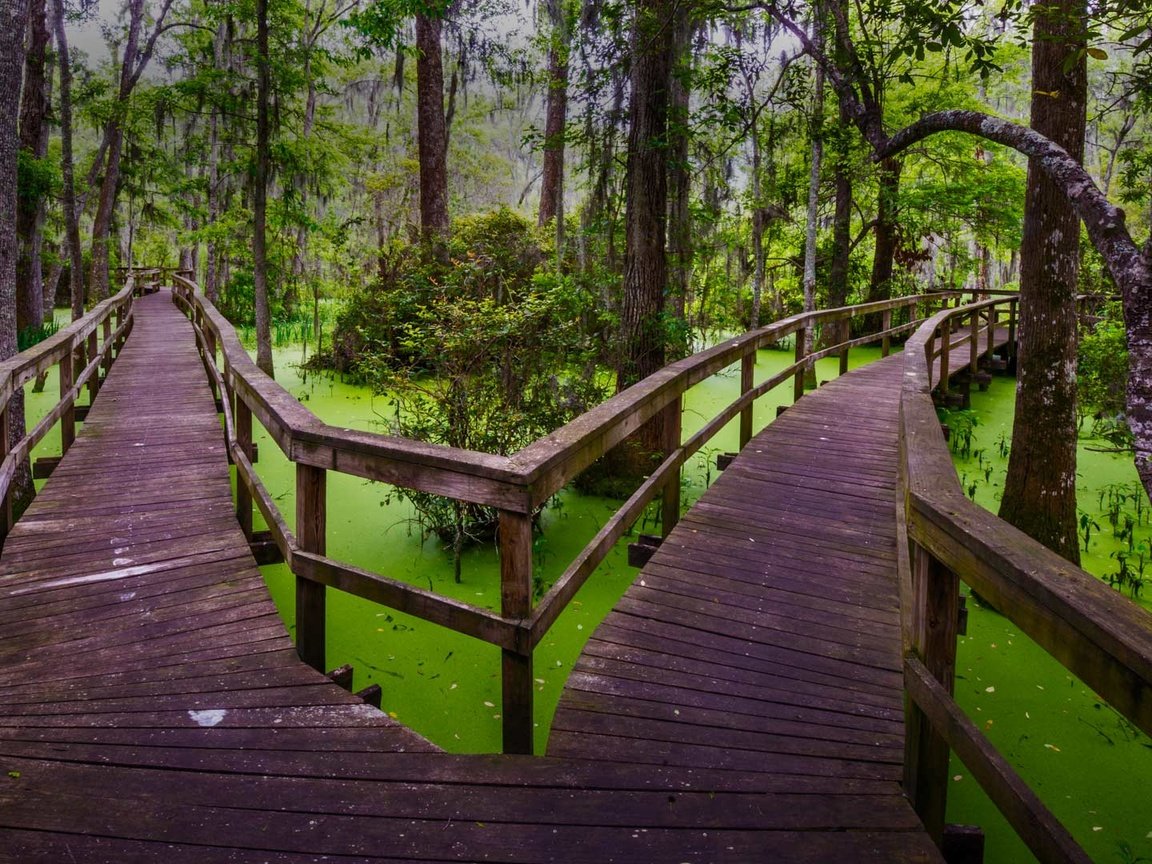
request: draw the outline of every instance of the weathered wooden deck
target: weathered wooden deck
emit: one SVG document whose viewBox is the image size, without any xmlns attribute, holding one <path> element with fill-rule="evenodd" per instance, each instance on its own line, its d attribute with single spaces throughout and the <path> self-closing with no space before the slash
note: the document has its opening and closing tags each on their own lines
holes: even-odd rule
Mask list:
<svg viewBox="0 0 1152 864">
<path fill-rule="evenodd" d="M 234 519 L 219 423 L 186 320 L 162 293 L 137 301 L 135 329 L 74 445 L 6 544 L 0 562 L 0 861 L 585 861 L 936 861 L 938 854 L 900 790 L 903 726 L 900 632 L 895 567 L 895 484 L 900 358 L 875 363 L 811 393 L 755 439 L 675 529 L 589 643 L 568 685 L 545 758 L 447 755 L 299 662 Z"/>
</svg>

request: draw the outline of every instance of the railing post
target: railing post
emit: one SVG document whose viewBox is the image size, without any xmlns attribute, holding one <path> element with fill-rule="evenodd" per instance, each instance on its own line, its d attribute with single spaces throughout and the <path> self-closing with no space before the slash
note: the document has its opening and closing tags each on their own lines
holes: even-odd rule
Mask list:
<svg viewBox="0 0 1152 864">
<path fill-rule="evenodd" d="M 746 394 L 753 388 L 756 359 L 756 352 L 754 347 L 751 352 L 742 357 L 741 366 L 741 395 Z M 750 404 L 741 411 L 740 420 L 739 443 L 740 450 L 751 440 L 752 434 L 754 405 Z"/>
<path fill-rule="evenodd" d="M 959 608 L 959 581 L 956 575 L 916 543 L 913 547 L 912 573 L 914 650 L 929 671 L 951 695 L 954 689 L 956 648 Z M 943 834 L 948 781 L 949 747 L 917 706 L 909 699 L 906 708 L 905 773 L 904 777 L 905 791 L 931 837 L 939 846 Z"/>
<path fill-rule="evenodd" d="M 881 347 L 882 357 L 888 357 L 891 350 L 891 336 L 887 331 L 891 330 L 892 314 L 891 309 L 885 309 L 882 313 L 882 322 L 881 326 L 883 333 Z"/>
<path fill-rule="evenodd" d="M 987 318 L 988 322 L 987 342 L 986 355 L 987 361 L 990 367 L 992 361 L 995 343 L 995 333 L 998 321 L 998 307 L 991 305 L 988 309 L 988 314 Z"/>
<path fill-rule="evenodd" d="M 296 505 L 296 538 L 300 550 L 322 555 L 326 552 L 326 470 L 297 462 Z M 304 662 L 321 672 L 325 672 L 326 610 L 326 586 L 297 576 L 296 581 L 296 613 L 297 653 Z"/>
<path fill-rule="evenodd" d="M 940 372 L 939 389 L 941 394 L 948 394 L 949 388 L 950 352 L 951 332 L 951 318 L 946 318 L 942 323 L 939 331 L 941 340 L 940 359 Z"/>
<path fill-rule="evenodd" d="M 975 310 L 971 313 L 970 328 L 970 362 L 969 366 L 970 372 L 974 377 L 978 371 L 979 346 L 978 341 L 980 314 L 979 310 Z"/>
<path fill-rule="evenodd" d="M 501 583 L 501 614 L 505 619 L 522 620 L 531 615 L 532 593 L 532 515 L 502 510 L 499 514 L 499 544 Z M 504 753 L 532 755 L 534 747 L 533 674 L 533 655 L 530 647 L 526 653 L 504 647 L 502 651 L 501 681 L 502 685 L 502 733 Z"/>
<path fill-rule="evenodd" d="M 105 379 L 110 371 L 113 358 L 113 347 L 109 344 L 112 338 L 113 331 L 111 313 L 104 317 L 102 324 L 102 334 L 104 354 L 101 366 Z M 119 316 L 119 306 L 117 313 Z"/>
<path fill-rule="evenodd" d="M 680 519 L 681 495 L 680 470 L 671 473 L 663 490 L 662 505 L 662 536 L 667 536 Z M 681 446 L 682 428 L 682 396 L 677 396 L 663 411 L 664 457 L 668 458 Z"/>
<path fill-rule="evenodd" d="M 799 364 L 805 360 L 806 354 L 805 350 L 806 340 L 806 328 L 800 328 L 796 332 L 795 362 Z M 804 392 L 804 383 L 805 371 L 802 364 L 796 371 L 794 379 L 794 403 L 799 401 L 802 397 Z"/>
<path fill-rule="evenodd" d="M 1006 347 L 1006 356 L 1009 360 L 1009 369 L 1016 358 L 1016 335 L 1018 311 L 1018 300 L 1013 300 L 1009 305 L 1008 338 L 1008 343 Z"/>
<path fill-rule="evenodd" d="M 95 359 L 98 353 L 98 334 L 94 328 L 87 338 L 87 348 L 85 365 Z M 99 369 L 97 367 L 88 382 L 89 402 L 94 402 L 98 394 L 100 386 Z"/>
<path fill-rule="evenodd" d="M 75 379 L 75 350 L 70 350 L 59 362 L 59 394 L 62 401 L 71 390 Z M 60 424 L 61 432 L 61 456 L 66 455 L 75 439 L 75 413 L 74 402 L 66 407 L 61 416 Z"/>
<path fill-rule="evenodd" d="M 14 524 L 13 501 L 11 481 L 0 506 L 3 511 L 0 515 L 0 547 Z M 6 458 L 10 450 L 10 417 L 9 404 L 0 411 L 0 461 Z"/>
<path fill-rule="evenodd" d="M 238 447 L 251 463 L 252 455 L 252 414 L 246 403 L 237 395 L 234 402 L 233 419 L 235 426 L 235 435 Z M 253 503 L 251 493 L 240 477 L 237 475 L 236 492 L 236 512 L 238 521 L 247 540 L 251 541 L 253 535 Z"/>
</svg>

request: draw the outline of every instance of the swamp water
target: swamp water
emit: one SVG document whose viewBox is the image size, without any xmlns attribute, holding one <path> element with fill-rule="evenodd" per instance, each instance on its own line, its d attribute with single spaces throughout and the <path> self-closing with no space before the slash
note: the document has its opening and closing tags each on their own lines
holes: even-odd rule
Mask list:
<svg viewBox="0 0 1152 864">
<path fill-rule="evenodd" d="M 960 638 L 956 698 L 1093 857 L 1099 862 L 1152 862 L 1152 743 L 1002 617 L 969 599 L 968 636 Z M 328 667 L 353 663 L 357 690 L 376 682 L 383 688 L 383 709 L 450 752 L 498 752 L 500 745 L 499 651 L 492 646 L 332 590 L 328 594 Z M 483 607 L 499 608 L 498 560 L 492 546 L 472 548 L 464 556 L 461 585 L 454 584 L 451 555 L 434 540 L 422 543 L 408 504 L 388 496 L 388 487 L 330 472 L 328 480 L 328 553 L 334 557 Z M 626 537 L 604 562 L 553 627 L 536 652 L 536 753 L 545 752 L 548 727 L 564 682 L 589 635 L 638 573 L 626 565 Z M 987 393 L 972 393 L 972 412 L 977 421 L 969 457 L 954 460 L 965 488 L 975 485 L 975 501 L 995 511 L 1007 463 L 997 443 L 1010 437 L 1015 383 L 997 376 Z M 389 401 L 325 376 L 299 376 L 299 347 L 276 350 L 279 382 L 329 424 L 378 431 L 387 429 Z M 617 502 L 565 491 L 543 515 L 544 534 L 536 539 L 534 572 L 550 584 L 618 506 Z M 1100 576 L 1116 570 L 1112 553 L 1128 544 L 1113 537 L 1103 490 L 1132 486 L 1137 479 L 1130 456 L 1094 452 L 1080 447 L 1080 505 L 1099 525 L 1084 556 L 1085 567 Z M 1012 864 L 1032 858 L 961 764 L 953 760 L 948 821 L 982 826 L 987 834 L 987 864 Z M 735 369 L 695 387 L 686 397 L 685 434 L 691 434 L 738 393 L 739 373 Z M 277 447 L 257 426 L 260 474 L 291 525 L 294 519 L 294 472 Z M 734 421 L 685 467 L 684 506 L 696 498 L 715 476 L 714 454 L 736 448 L 737 425 Z M 284 566 L 262 568 L 274 598 L 289 628 L 293 629 L 293 578 Z M 55 369 L 41 394 L 27 389 L 29 425 L 56 404 Z M 756 428 L 761 428 L 791 396 L 786 383 L 756 405 Z M 757 382 L 789 364 L 792 353 L 764 351 L 758 357 Z M 59 435 L 53 432 L 33 455 L 59 454 Z M 1152 527 L 1146 518 L 1135 530 L 1136 542 L 1152 543 Z M 835 358 L 820 363 L 820 380 L 836 377 Z M 851 365 L 876 358 L 876 350 L 857 349 Z M 1152 609 L 1152 583 L 1137 602 Z"/>
<path fill-rule="evenodd" d="M 1022 633 L 1009 620 L 969 597 L 968 635 L 959 639 L 955 694 L 958 702 L 1096 862 L 1152 862 L 1152 742 Z M 1112 554 L 1128 550 L 1128 540 L 1114 537 L 1108 498 L 1140 489 L 1131 455 L 1099 452 L 1108 443 L 1082 438 L 1078 453 L 1078 497 L 1080 510 L 1102 528 L 1092 530 L 1087 550 L 1081 532 L 1082 566 L 1099 577 L 1114 573 L 1120 564 Z M 987 393 L 972 392 L 973 431 L 969 456 L 954 457 L 960 481 L 975 501 L 993 512 L 998 509 L 1007 463 L 1001 444 L 1010 444 L 1015 388 L 1014 380 L 995 376 Z M 963 765 L 954 758 L 950 771 L 948 822 L 981 825 L 987 834 L 987 864 L 1010 864 L 1034 860 Z M 1140 524 L 1134 527 L 1133 549 L 1139 550 L 1141 541 L 1152 547 L 1152 531 L 1144 499 Z M 1152 566 L 1148 586 L 1135 601 L 1152 610 Z M 1130 501 L 1123 509 L 1136 521 L 1137 507 Z M 1124 513 L 1120 512 L 1117 526 L 1123 533 Z"/>
</svg>

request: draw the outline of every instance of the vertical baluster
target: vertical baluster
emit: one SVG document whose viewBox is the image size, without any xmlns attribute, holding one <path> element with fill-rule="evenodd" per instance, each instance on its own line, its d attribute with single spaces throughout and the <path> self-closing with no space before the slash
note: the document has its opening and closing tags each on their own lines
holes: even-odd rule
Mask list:
<svg viewBox="0 0 1152 864">
<path fill-rule="evenodd" d="M 979 345 L 979 335 L 980 313 L 977 309 L 971 313 L 969 338 L 970 356 L 969 368 L 971 373 L 974 377 L 978 371 Z"/>
<path fill-rule="evenodd" d="M 85 366 L 96 358 L 99 350 L 98 343 L 98 334 L 95 328 L 87 337 L 87 348 Z M 94 402 L 98 394 L 100 385 L 99 368 L 93 370 L 93 373 L 88 382 L 89 403 Z"/>
<path fill-rule="evenodd" d="M 995 344 L 995 333 L 998 322 L 998 306 L 992 306 L 988 308 L 987 319 L 988 323 L 986 353 L 987 363 L 991 366 Z"/>
<path fill-rule="evenodd" d="M 662 535 L 667 536 L 680 518 L 681 497 L 680 470 L 676 469 L 670 476 L 663 490 L 662 511 Z M 664 453 L 665 459 L 680 447 L 682 434 L 682 396 L 679 396 L 663 409 Z"/>
<path fill-rule="evenodd" d="M 1009 369 L 1013 368 L 1017 359 L 1016 340 L 1017 319 L 1018 311 L 1018 301 L 1014 298 L 1009 305 L 1008 332 L 1008 342 L 1005 353 L 1007 358 L 1009 358 Z"/>
<path fill-rule="evenodd" d="M 754 348 L 750 353 L 743 355 L 741 362 L 741 394 L 746 394 L 753 388 L 756 359 L 756 352 Z M 741 411 L 740 420 L 739 444 L 740 450 L 750 441 L 752 434 L 754 405 L 750 404 Z"/>
<path fill-rule="evenodd" d="M 103 357 L 101 366 L 105 379 L 110 371 L 113 357 L 112 354 L 112 346 L 109 344 L 112 338 L 112 322 L 111 313 L 105 315 L 102 324 Z"/>
<path fill-rule="evenodd" d="M 505 619 L 524 620 L 531 614 L 532 594 L 532 515 L 500 510 L 499 515 L 499 545 L 501 580 L 501 614 Z M 534 745 L 533 698 L 533 653 L 531 647 L 520 646 L 520 651 L 502 647 L 502 718 L 503 752 L 517 754 L 532 754 Z"/>
<path fill-rule="evenodd" d="M 891 336 L 888 332 L 892 326 L 892 309 L 885 309 L 882 313 L 882 322 L 881 326 L 883 334 L 881 346 L 882 357 L 889 356 L 891 349 Z"/>
<path fill-rule="evenodd" d="M 947 394 L 949 390 L 950 351 L 951 333 L 951 318 L 946 318 L 941 324 L 939 329 L 940 339 L 940 368 L 939 389 L 941 394 Z"/>
<path fill-rule="evenodd" d="M 74 352 L 69 350 L 59 362 L 59 393 L 61 401 L 68 398 L 73 387 L 75 371 L 74 360 Z M 61 430 L 61 456 L 66 455 L 75 439 L 75 415 L 74 404 L 69 404 L 63 411 L 60 422 Z"/>
<path fill-rule="evenodd" d="M 800 328 L 796 332 L 795 362 L 799 364 L 805 359 L 806 328 Z M 805 371 L 802 364 L 796 371 L 794 379 L 794 403 L 799 401 L 802 397 L 804 392 L 804 379 Z"/>
<path fill-rule="evenodd" d="M 297 463 L 296 514 L 296 537 L 299 548 L 303 551 L 323 555 L 326 551 L 326 469 Z M 296 610 L 297 652 L 304 662 L 321 672 L 325 672 L 326 610 L 326 586 L 297 576 L 296 581 Z"/>
<path fill-rule="evenodd" d="M 955 574 L 918 545 L 913 546 L 913 629 L 914 649 L 930 672 L 951 695 L 954 689 L 956 647 L 959 607 L 959 581 Z M 905 791 L 929 833 L 938 844 L 943 834 L 948 780 L 949 747 L 915 704 L 909 701 L 906 714 L 905 769 Z"/>
<path fill-rule="evenodd" d="M 0 547 L 14 524 L 14 516 L 12 502 L 11 482 L 10 482 L 0 505 L 3 511 L 0 517 Z M 11 449 L 10 442 L 9 403 L 6 403 L 0 414 L 0 463 L 7 457 Z"/>
<path fill-rule="evenodd" d="M 253 451 L 252 444 L 252 413 L 247 405 L 237 393 L 235 397 L 233 413 L 234 431 L 238 447 L 251 463 Z M 236 488 L 236 510 L 238 522 L 247 539 L 251 541 L 253 534 L 253 503 L 251 493 L 238 474 Z"/>
</svg>

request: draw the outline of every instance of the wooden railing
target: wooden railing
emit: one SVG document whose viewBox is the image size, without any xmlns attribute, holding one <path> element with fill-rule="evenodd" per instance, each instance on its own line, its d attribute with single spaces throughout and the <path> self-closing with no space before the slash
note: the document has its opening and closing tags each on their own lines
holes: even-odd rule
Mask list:
<svg viewBox="0 0 1152 864">
<path fill-rule="evenodd" d="M 901 588 L 907 648 L 905 671 L 908 706 L 905 769 L 905 788 L 930 833 L 939 841 L 943 831 L 950 748 L 961 759 L 1040 862 L 1086 862 L 1090 859 L 953 700 L 960 580 L 965 583 L 1145 733 L 1152 734 L 1152 616 L 1107 586 L 967 499 L 960 487 L 930 394 L 943 335 L 955 331 L 957 324 L 1005 300 L 995 300 L 933 315 L 906 343 L 901 415 L 901 494 L 898 501 L 898 520 L 906 531 L 908 556 L 902 561 Z"/>
<path fill-rule="evenodd" d="M 324 423 L 255 366 L 229 324 L 188 279 L 176 276 L 175 300 L 193 320 L 208 372 L 222 398 L 229 446 L 237 471 L 237 506 L 239 521 L 251 537 L 253 502 L 268 525 L 273 539 L 296 578 L 296 630 L 299 655 L 316 669 L 325 670 L 325 589 L 331 586 L 501 647 L 503 744 L 505 752 L 531 753 L 533 736 L 533 653 L 556 619 L 612 548 L 656 498 L 663 495 L 662 528 L 666 535 L 680 515 L 680 467 L 731 420 L 740 417 L 740 446 L 751 439 L 753 402 L 779 385 L 793 379 L 796 399 L 802 394 L 805 367 L 821 357 L 839 355 L 844 370 L 851 347 L 879 341 L 886 355 L 893 336 L 913 331 L 919 320 L 892 327 L 893 312 L 950 299 L 955 295 L 925 295 L 793 316 L 672 364 L 511 456 L 498 456 L 373 433 L 336 428 Z M 333 559 L 326 555 L 326 472 L 336 471 L 498 509 L 498 543 L 501 577 L 501 610 L 496 613 Z M 669 430 L 663 461 L 614 514 L 537 603 L 532 602 L 532 514 L 579 473 L 661 413 Z M 296 468 L 296 532 L 292 533 L 252 466 L 252 420 L 260 423 Z M 682 396 L 690 387 L 737 363 L 741 369 L 741 395 L 686 441 L 681 434 Z M 871 313 L 882 315 L 884 331 L 803 354 L 805 330 Z M 796 362 L 761 383 L 753 381 L 757 349 L 796 336 Z"/>
<path fill-rule="evenodd" d="M 129 278 L 129 284 L 115 296 L 98 304 L 83 317 L 46 339 L 0 364 L 0 482 L 0 510 L 0 540 L 7 535 L 13 524 L 13 482 L 21 465 L 29 460 L 31 452 L 59 423 L 61 438 L 61 457 L 42 458 L 34 468 L 38 476 L 46 476 L 75 440 L 75 425 L 86 406 L 76 405 L 81 393 L 87 387 L 89 394 L 89 405 L 99 391 L 102 375 L 106 375 L 123 344 L 132 325 L 133 282 Z M 9 429 L 13 396 L 28 382 L 47 373 L 54 366 L 58 366 L 59 400 L 18 442 L 10 443 Z"/>
</svg>

